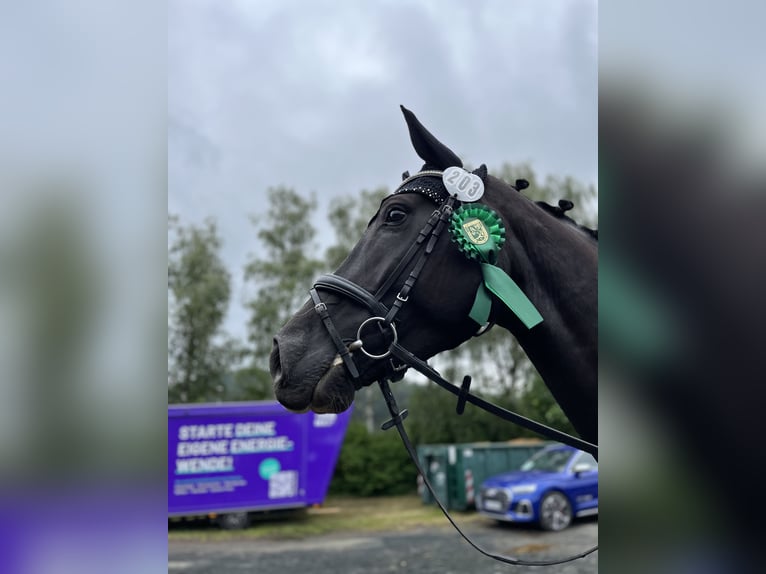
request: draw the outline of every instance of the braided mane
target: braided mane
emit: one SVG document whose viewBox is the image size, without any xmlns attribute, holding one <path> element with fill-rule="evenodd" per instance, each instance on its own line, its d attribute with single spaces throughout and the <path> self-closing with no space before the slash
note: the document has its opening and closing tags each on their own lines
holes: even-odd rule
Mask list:
<svg viewBox="0 0 766 574">
<path fill-rule="evenodd" d="M 581 230 L 590 236 L 596 241 L 598 241 L 598 229 L 592 229 L 583 225 L 579 224 L 564 213 L 573 207 L 572 201 L 561 199 L 558 206 L 553 206 L 543 201 L 536 201 L 535 203 L 546 212 L 561 220 L 565 221 Z"/>
</svg>

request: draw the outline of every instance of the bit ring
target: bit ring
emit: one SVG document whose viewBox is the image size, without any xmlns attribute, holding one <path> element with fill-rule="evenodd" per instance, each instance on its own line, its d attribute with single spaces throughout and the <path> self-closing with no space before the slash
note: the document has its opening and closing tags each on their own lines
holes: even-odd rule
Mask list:
<svg viewBox="0 0 766 574">
<path fill-rule="evenodd" d="M 351 345 L 359 344 L 358 349 L 369 358 L 376 359 L 382 359 L 388 357 L 391 353 L 390 347 L 398 342 L 398 335 L 395 327 L 393 323 L 386 323 L 385 318 L 378 316 L 369 318 L 362 322 L 357 331 L 357 341 Z M 393 334 L 393 338 L 391 343 L 385 353 L 377 355 L 371 353 L 364 349 L 361 335 L 364 328 L 367 324 L 374 321 L 381 322 L 390 327 Z"/>
</svg>

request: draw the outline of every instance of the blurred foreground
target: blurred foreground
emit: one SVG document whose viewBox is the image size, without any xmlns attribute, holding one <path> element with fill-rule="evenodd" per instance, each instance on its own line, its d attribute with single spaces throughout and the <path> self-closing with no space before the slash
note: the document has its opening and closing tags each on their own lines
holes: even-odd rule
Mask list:
<svg viewBox="0 0 766 574">
<path fill-rule="evenodd" d="M 751 498 L 764 484 L 763 412 L 764 396 L 764 308 L 766 244 L 766 157 L 762 135 L 766 86 L 761 75 L 750 73 L 751 54 L 763 49 L 763 38 L 754 23 L 763 19 L 763 6 L 753 3 L 615 2 L 601 9 L 599 146 L 600 196 L 599 335 L 600 348 L 601 560 L 607 572 L 741 572 L 759 569 L 755 549 L 759 548 L 763 524 Z"/>
</svg>

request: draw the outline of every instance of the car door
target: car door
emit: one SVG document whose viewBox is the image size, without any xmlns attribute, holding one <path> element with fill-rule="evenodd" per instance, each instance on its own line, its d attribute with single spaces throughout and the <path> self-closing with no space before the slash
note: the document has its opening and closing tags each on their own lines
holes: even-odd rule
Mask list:
<svg viewBox="0 0 766 574">
<path fill-rule="evenodd" d="M 581 451 L 574 459 L 569 468 L 573 475 L 568 493 L 574 504 L 574 509 L 575 514 L 598 507 L 598 464 L 592 455 Z M 577 468 L 578 472 L 573 471 Z"/>
</svg>

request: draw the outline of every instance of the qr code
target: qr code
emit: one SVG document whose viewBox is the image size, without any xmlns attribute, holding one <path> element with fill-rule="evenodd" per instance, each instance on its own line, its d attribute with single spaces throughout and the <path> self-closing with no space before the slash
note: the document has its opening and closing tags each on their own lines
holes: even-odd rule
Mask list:
<svg viewBox="0 0 766 574">
<path fill-rule="evenodd" d="M 272 475 L 269 479 L 269 486 L 268 495 L 269 499 L 285 498 L 296 497 L 298 489 L 298 473 L 295 471 L 280 471 Z"/>
</svg>

